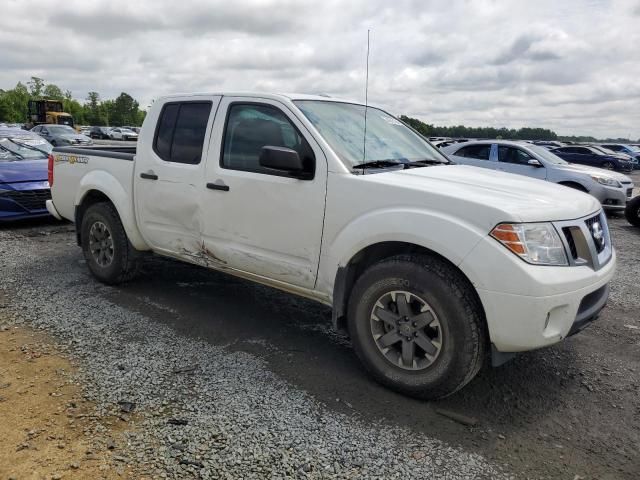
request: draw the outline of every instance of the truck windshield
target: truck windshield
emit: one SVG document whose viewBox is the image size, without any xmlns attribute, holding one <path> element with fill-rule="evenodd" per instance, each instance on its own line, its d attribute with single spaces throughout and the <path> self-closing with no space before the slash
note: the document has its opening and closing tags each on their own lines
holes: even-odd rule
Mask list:
<svg viewBox="0 0 640 480">
<path fill-rule="evenodd" d="M 444 155 L 420 136 L 394 117 L 375 107 L 366 107 L 366 140 L 365 136 L 365 106 L 356 104 L 316 100 L 299 100 L 294 102 L 306 117 L 316 128 L 348 168 L 352 169 L 358 165 L 369 164 L 381 167 L 413 162 L 450 163 Z"/>
</svg>

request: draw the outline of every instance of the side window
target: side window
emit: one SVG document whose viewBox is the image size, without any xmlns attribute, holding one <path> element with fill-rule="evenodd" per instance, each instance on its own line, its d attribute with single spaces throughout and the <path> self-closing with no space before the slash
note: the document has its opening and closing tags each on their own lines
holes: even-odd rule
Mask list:
<svg viewBox="0 0 640 480">
<path fill-rule="evenodd" d="M 206 129 L 211 110 L 211 102 L 185 102 L 183 103 L 169 103 L 164 106 L 159 119 L 154 142 L 154 151 L 163 161 L 196 165 L 200 163 L 201 159 Z"/>
<path fill-rule="evenodd" d="M 502 162 L 516 164 L 527 165 L 529 160 L 533 158 L 529 154 L 522 150 L 515 148 L 503 146 L 499 146 L 498 153 L 499 161 Z"/>
<path fill-rule="evenodd" d="M 297 151 L 304 164 L 306 172 L 313 173 L 315 169 L 315 159 L 313 151 L 309 144 L 283 112 L 273 106 L 250 104 L 232 104 L 229 109 L 225 131 L 221 166 L 228 169 L 248 171 L 267 174 L 287 176 L 286 172 L 277 173 L 260 165 L 259 160 L 262 148 L 266 146 L 286 147 Z"/>
<path fill-rule="evenodd" d="M 483 160 L 489 160 L 490 154 L 491 144 L 483 144 L 481 145 L 472 145 L 464 147 L 456 152 L 455 155 L 467 158 L 471 158 Z"/>
<path fill-rule="evenodd" d="M 586 148 L 574 147 L 572 153 L 581 154 L 592 154 L 592 151 Z"/>
</svg>

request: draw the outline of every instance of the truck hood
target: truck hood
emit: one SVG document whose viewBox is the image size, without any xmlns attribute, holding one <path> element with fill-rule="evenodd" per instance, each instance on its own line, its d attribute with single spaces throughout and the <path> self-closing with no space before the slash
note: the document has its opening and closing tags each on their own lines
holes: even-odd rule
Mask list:
<svg viewBox="0 0 640 480">
<path fill-rule="evenodd" d="M 465 215 L 465 209 L 469 212 L 480 212 L 484 209 L 484 220 L 469 218 L 472 223 L 515 221 L 526 222 L 558 221 L 579 218 L 598 211 L 601 207 L 598 201 L 592 196 L 564 186 L 519 175 L 463 165 L 448 165 L 392 171 L 373 175 L 377 181 L 423 192 L 432 198 L 424 199 L 428 202 L 447 202 L 456 215 Z"/>
<path fill-rule="evenodd" d="M 49 164 L 46 158 L 41 160 L 22 160 L 5 162 L 0 160 L 0 184 L 5 183 L 14 183 L 40 181 L 46 181 L 48 177 L 47 168 Z"/>
<path fill-rule="evenodd" d="M 553 166 L 561 170 L 574 172 L 581 173 L 588 175 L 596 175 L 601 177 L 610 178 L 617 180 L 621 182 L 631 182 L 631 180 L 628 176 L 614 171 L 593 167 L 582 165 L 570 163 L 565 165 L 561 164 Z"/>
</svg>

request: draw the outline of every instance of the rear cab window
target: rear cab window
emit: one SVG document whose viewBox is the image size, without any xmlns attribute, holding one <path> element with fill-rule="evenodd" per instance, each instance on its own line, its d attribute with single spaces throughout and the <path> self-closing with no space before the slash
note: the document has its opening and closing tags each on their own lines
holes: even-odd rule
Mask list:
<svg viewBox="0 0 640 480">
<path fill-rule="evenodd" d="M 164 105 L 158 121 L 153 144 L 153 150 L 161 159 L 167 162 L 196 165 L 201 162 L 203 147 L 212 106 L 212 101 L 186 101 L 184 102 L 171 102 Z"/>
</svg>

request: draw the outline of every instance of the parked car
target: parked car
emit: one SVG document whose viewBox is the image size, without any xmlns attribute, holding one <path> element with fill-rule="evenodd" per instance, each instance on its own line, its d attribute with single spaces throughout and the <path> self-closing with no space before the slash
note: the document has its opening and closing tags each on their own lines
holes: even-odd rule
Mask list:
<svg viewBox="0 0 640 480">
<path fill-rule="evenodd" d="M 122 128 L 128 129 L 133 131 L 138 134 L 139 134 L 140 130 L 140 127 L 128 126 L 123 126 Z"/>
<path fill-rule="evenodd" d="M 634 169 L 640 168 L 640 147 L 632 145 L 624 144 L 602 144 L 601 146 L 617 153 L 620 153 L 628 155 L 631 157 L 634 164 Z"/>
<path fill-rule="evenodd" d="M 49 216 L 45 202 L 51 198 L 48 180 L 47 165 L 48 154 L 53 147 L 39 136 L 17 128 L 0 128 L 0 222 L 28 218 Z"/>
<path fill-rule="evenodd" d="M 393 116 L 375 107 L 318 96 L 290 96 L 259 93 L 176 95 L 155 100 L 143 125 L 138 148 L 121 149 L 55 148 L 50 166 L 53 198 L 47 205 L 54 216 L 74 221 L 87 266 L 96 278 L 111 285 L 134 277 L 143 251 L 153 252 L 279 288 L 333 306 L 334 327 L 347 327 L 356 353 L 372 376 L 389 387 L 424 398 L 444 397 L 460 389 L 476 375 L 490 349 L 495 365 L 514 357 L 515 353 L 554 344 L 584 328 L 605 307 L 616 262 L 605 215 L 596 199 L 580 191 L 511 174 L 451 163 L 444 154 Z M 364 138 L 364 112 L 369 111 Z"/>
<path fill-rule="evenodd" d="M 80 129 L 79 133 L 82 135 L 84 135 L 90 137 L 91 127 L 84 127 Z"/>
<path fill-rule="evenodd" d="M 115 127 L 110 130 L 109 133 L 110 138 L 114 140 L 137 140 L 138 134 L 131 130 L 126 128 L 120 127 Z"/>
<path fill-rule="evenodd" d="M 632 195 L 633 183 L 630 178 L 620 173 L 582 165 L 568 163 L 544 147 L 524 142 L 493 140 L 454 144 L 442 150 L 454 161 L 458 163 L 523 175 L 564 185 L 589 193 L 599 200 L 606 210 L 624 210 L 627 200 Z"/>
<path fill-rule="evenodd" d="M 93 142 L 91 138 L 76 132 L 71 126 L 65 125 L 44 124 L 35 126 L 31 131 L 41 136 L 54 146 L 74 145 L 83 146 L 93 145 Z"/>
<path fill-rule="evenodd" d="M 93 139 L 110 139 L 109 133 L 110 129 L 110 127 L 106 127 L 94 126 L 90 128 L 89 136 Z"/>
<path fill-rule="evenodd" d="M 619 154 L 614 152 L 608 152 L 602 149 L 592 146 L 576 146 L 568 146 L 552 149 L 552 152 L 561 158 L 571 163 L 583 164 L 610 170 L 616 170 L 630 172 L 633 168 L 633 164 L 628 156 Z"/>
</svg>

